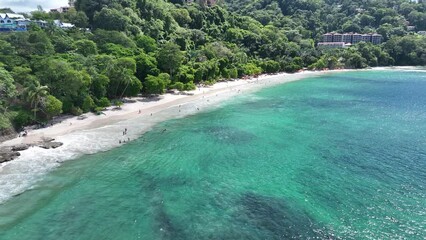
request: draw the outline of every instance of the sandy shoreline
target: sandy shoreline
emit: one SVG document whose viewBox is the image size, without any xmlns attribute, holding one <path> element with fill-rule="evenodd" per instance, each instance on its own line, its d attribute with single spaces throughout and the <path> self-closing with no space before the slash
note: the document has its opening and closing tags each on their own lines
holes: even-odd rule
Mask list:
<svg viewBox="0 0 426 240">
<path fill-rule="evenodd" d="M 0 164 L 0 204 L 14 196 L 37 186 L 36 183 L 52 170 L 60 166 L 62 162 L 78 158 L 82 156 L 105 151 L 122 146 L 119 141 L 135 140 L 154 127 L 158 123 L 171 119 L 182 118 L 218 106 L 225 101 L 235 96 L 258 90 L 262 88 L 324 74 L 330 72 L 303 72 L 292 74 L 263 75 L 255 78 L 245 80 L 241 79 L 233 81 L 221 82 L 209 87 L 201 87 L 189 93 L 192 95 L 181 95 L 167 94 L 160 96 L 160 100 L 152 101 L 134 98 L 136 102 L 122 105 L 122 110 L 114 111 L 110 110 L 105 111 L 105 115 L 85 114 L 87 118 L 79 121 L 77 116 L 65 119 L 61 122 L 45 128 L 28 131 L 27 137 L 18 137 L 1 143 L 0 147 L 14 146 L 20 144 L 32 144 L 46 138 L 54 138 L 58 142 L 62 142 L 64 146 L 54 149 L 45 149 L 38 147 L 32 147 L 20 152 L 20 156 L 14 160 Z M 129 133 L 123 136 L 123 131 L 126 127 Z"/>
<path fill-rule="evenodd" d="M 34 144 L 41 141 L 44 138 L 57 138 L 73 132 L 97 128 L 130 119 L 153 114 L 163 111 L 173 106 L 182 105 L 204 98 L 211 98 L 221 94 L 239 94 L 238 89 L 243 90 L 255 91 L 268 86 L 299 80 L 309 77 L 317 76 L 325 74 L 347 71 L 362 71 L 367 69 L 353 70 L 344 70 L 314 71 L 305 71 L 291 74 L 287 73 L 282 73 L 274 75 L 262 75 L 257 78 L 244 79 L 240 79 L 232 81 L 219 82 L 211 86 L 198 88 L 185 94 L 167 94 L 161 95 L 158 99 L 136 98 L 131 98 L 136 103 L 127 103 L 123 105 L 121 110 L 113 111 L 113 107 L 109 107 L 102 115 L 96 115 L 92 113 L 83 114 L 88 118 L 79 121 L 77 117 L 69 117 L 58 123 L 45 128 L 33 130 L 28 130 L 28 137 L 18 137 L 0 143 L 0 147 L 10 146 L 20 144 Z M 392 67 L 383 67 L 373 69 L 377 70 L 396 69 Z M 396 68 L 410 70 L 414 67 L 400 67 Z M 186 115 L 182 113 L 183 118 Z"/>
<path fill-rule="evenodd" d="M 80 121 L 77 117 L 65 118 L 62 122 L 46 128 L 28 131 L 28 136 L 15 138 L 0 144 L 0 147 L 10 146 L 23 143 L 30 144 L 47 137 L 63 143 L 63 146 L 55 149 L 43 149 L 39 147 L 33 147 L 21 152 L 21 156 L 14 160 L 0 164 L 0 204 L 14 196 L 36 186 L 37 181 L 65 161 L 75 159 L 82 156 L 109 150 L 122 145 L 119 141 L 135 140 L 151 129 L 157 124 L 167 120 L 181 118 L 220 106 L 220 104 L 236 96 L 259 90 L 263 88 L 316 76 L 354 70 L 335 70 L 331 71 L 308 71 L 291 74 L 285 73 L 274 75 L 265 75 L 245 80 L 241 79 L 233 81 L 221 82 L 209 87 L 201 87 L 187 95 L 181 95 L 167 94 L 163 95 L 157 100 L 134 98 L 135 102 L 122 105 L 122 110 L 115 111 L 107 110 L 104 115 L 84 114 L 88 117 Z M 123 135 L 123 129 L 129 129 L 128 134 Z"/>
<path fill-rule="evenodd" d="M 200 87 L 193 91 L 188 92 L 188 94 L 167 94 L 161 95 L 158 99 L 136 98 L 131 98 L 135 103 L 127 103 L 123 105 L 121 110 L 113 110 L 113 107 L 109 107 L 102 115 L 96 115 L 92 113 L 84 113 L 85 119 L 79 120 L 78 117 L 69 117 L 58 123 L 48 127 L 34 130 L 29 130 L 27 137 L 18 137 L 1 143 L 0 147 L 9 146 L 20 144 L 34 144 L 41 141 L 44 138 L 57 138 L 74 132 L 79 131 L 97 128 L 133 118 L 154 114 L 167 109 L 173 106 L 182 105 L 201 99 L 211 98 L 217 95 L 230 93 L 236 90 L 239 95 L 238 90 L 248 90 L 252 91 L 275 84 L 279 84 L 302 79 L 308 77 L 327 73 L 345 71 L 343 70 L 337 70 L 333 71 L 321 71 L 315 72 L 309 71 L 291 74 L 285 73 L 274 75 L 262 75 L 257 78 L 245 79 L 240 79 L 232 81 L 220 82 L 208 87 Z"/>
</svg>

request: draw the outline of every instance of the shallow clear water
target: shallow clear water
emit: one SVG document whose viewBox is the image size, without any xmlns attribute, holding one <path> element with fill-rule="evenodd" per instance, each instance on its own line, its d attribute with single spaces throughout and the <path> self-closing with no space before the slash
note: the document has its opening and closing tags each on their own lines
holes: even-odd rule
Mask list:
<svg viewBox="0 0 426 240">
<path fill-rule="evenodd" d="M 67 162 L 47 176 L 30 190 L 0 205 L 0 239 L 292 239 L 425 239 L 426 232 L 426 71 L 362 71 L 327 75 L 286 84 L 237 98 L 216 109 L 185 118 L 163 122 L 139 139 L 119 148 Z"/>
</svg>

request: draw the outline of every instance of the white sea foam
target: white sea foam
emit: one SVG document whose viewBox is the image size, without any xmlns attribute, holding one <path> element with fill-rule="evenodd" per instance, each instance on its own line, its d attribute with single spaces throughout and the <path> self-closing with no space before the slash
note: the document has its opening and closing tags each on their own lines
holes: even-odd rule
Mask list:
<svg viewBox="0 0 426 240">
<path fill-rule="evenodd" d="M 61 162 L 75 159 L 84 155 L 106 151 L 119 146 L 119 140 L 135 139 L 141 136 L 145 132 L 149 130 L 157 123 L 169 119 L 184 117 L 217 106 L 218 102 L 222 101 L 238 94 L 237 90 L 229 92 L 198 99 L 181 105 L 172 106 L 151 116 L 145 115 L 98 128 L 78 131 L 57 137 L 56 141 L 65 143 L 62 147 L 48 150 L 37 147 L 32 147 L 25 151 L 21 152 L 21 156 L 15 160 L 10 162 L 4 163 L 0 166 L 0 203 L 4 202 L 14 196 L 28 189 L 43 177 L 47 173 L 59 166 Z M 123 129 L 128 128 L 128 133 L 123 137 Z"/>
<path fill-rule="evenodd" d="M 244 94 L 264 87 L 317 75 L 322 73 L 306 73 L 289 75 L 285 74 L 263 77 L 263 80 L 259 82 L 255 79 L 246 84 L 239 84 L 235 82 L 226 83 L 222 83 L 222 89 L 227 91 L 211 91 L 204 96 L 201 89 L 198 96 L 188 100 L 180 98 L 175 101 L 171 101 L 162 111 L 156 112 L 151 116 L 146 114 L 110 124 L 105 126 L 83 130 L 77 130 L 71 133 L 60 135 L 56 137 L 56 141 L 65 143 L 61 148 L 47 150 L 37 147 L 33 147 L 25 151 L 21 152 L 21 156 L 15 160 L 0 165 L 0 203 L 3 203 L 12 197 L 25 191 L 35 184 L 47 173 L 59 166 L 61 162 L 72 160 L 87 154 L 93 154 L 99 152 L 106 151 L 119 146 L 119 140 L 135 139 L 141 136 L 145 132 L 149 130 L 156 124 L 167 119 L 180 118 L 219 106 L 219 103 L 234 96 Z M 123 136 L 123 129 L 128 128 L 128 134 Z"/>
</svg>

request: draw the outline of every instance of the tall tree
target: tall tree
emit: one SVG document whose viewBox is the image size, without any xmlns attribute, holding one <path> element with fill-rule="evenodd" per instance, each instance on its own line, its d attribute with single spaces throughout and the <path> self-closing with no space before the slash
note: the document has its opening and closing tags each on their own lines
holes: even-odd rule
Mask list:
<svg viewBox="0 0 426 240">
<path fill-rule="evenodd" d="M 168 72 L 172 77 L 176 71 L 181 65 L 183 63 L 184 57 L 183 53 L 181 52 L 179 46 L 176 44 L 171 42 L 167 42 L 169 43 L 164 44 L 158 54 L 158 64 L 161 70 Z"/>
<path fill-rule="evenodd" d="M 43 86 L 38 82 L 35 83 L 37 84 L 32 85 L 26 89 L 26 98 L 29 103 L 31 108 L 34 113 L 34 120 L 37 120 L 37 115 L 39 103 L 44 100 L 44 98 L 48 96 L 48 92 L 49 88 L 47 86 Z"/>
</svg>

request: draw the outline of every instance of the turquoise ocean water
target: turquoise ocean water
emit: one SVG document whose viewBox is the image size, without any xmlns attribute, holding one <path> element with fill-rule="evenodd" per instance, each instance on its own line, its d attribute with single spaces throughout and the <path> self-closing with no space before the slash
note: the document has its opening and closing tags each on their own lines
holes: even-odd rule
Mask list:
<svg viewBox="0 0 426 240">
<path fill-rule="evenodd" d="M 426 233 L 426 71 L 387 70 L 353 72 L 325 75 L 282 85 L 237 97 L 212 110 L 184 118 L 163 122 L 137 140 L 118 148 L 67 162 L 49 174 L 30 190 L 0 205 L 0 239 L 323 239 L 425 239 Z"/>
</svg>

